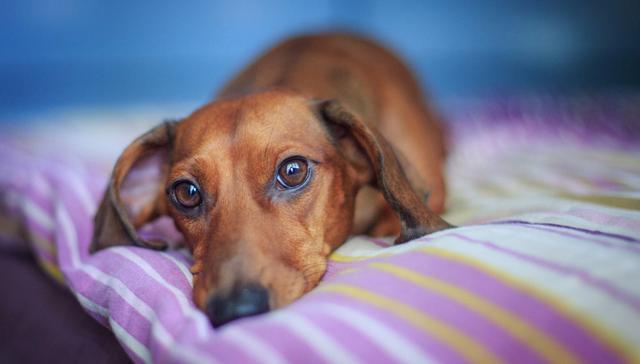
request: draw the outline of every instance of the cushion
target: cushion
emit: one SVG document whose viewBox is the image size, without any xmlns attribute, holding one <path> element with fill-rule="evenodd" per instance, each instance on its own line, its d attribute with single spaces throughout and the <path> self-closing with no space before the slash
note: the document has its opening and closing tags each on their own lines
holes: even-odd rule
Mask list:
<svg viewBox="0 0 640 364">
<path fill-rule="evenodd" d="M 640 362 L 640 156 L 640 96 L 565 99 L 543 98 L 484 100 L 447 107 L 450 143 L 447 173 L 450 194 L 445 219 L 459 227 L 426 236 L 394 247 L 389 239 L 354 236 L 331 256 L 329 268 L 318 287 L 287 307 L 260 316 L 240 319 L 215 330 L 192 302 L 191 256 L 184 248 L 161 252 L 132 247 L 116 247 L 89 255 L 93 215 L 116 157 L 129 141 L 170 113 L 166 110 L 125 109 L 108 113 L 88 111 L 55 115 L 56 122 L 26 128 L 5 126 L 0 141 L 0 224 L 4 245 L 22 236 L 47 273 L 67 286 L 88 314 L 112 331 L 134 362 L 450 362 Z"/>
</svg>

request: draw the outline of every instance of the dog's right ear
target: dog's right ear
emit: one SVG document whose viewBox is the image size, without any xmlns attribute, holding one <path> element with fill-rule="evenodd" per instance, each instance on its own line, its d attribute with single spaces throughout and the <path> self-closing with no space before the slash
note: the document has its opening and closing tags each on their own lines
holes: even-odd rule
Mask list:
<svg viewBox="0 0 640 364">
<path fill-rule="evenodd" d="M 107 247 L 119 245 L 135 245 L 159 250 L 168 247 L 164 241 L 149 241 L 138 236 L 136 230 L 146 223 L 161 215 L 166 214 L 165 184 L 169 167 L 171 151 L 174 138 L 176 122 L 164 122 L 138 138 L 125 149 L 117 161 L 103 198 L 94 219 L 94 230 L 90 251 L 94 252 Z"/>
</svg>

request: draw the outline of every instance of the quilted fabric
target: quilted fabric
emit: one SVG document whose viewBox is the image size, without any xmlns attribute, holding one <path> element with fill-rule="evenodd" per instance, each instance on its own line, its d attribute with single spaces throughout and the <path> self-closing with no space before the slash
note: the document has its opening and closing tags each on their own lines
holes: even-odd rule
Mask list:
<svg viewBox="0 0 640 364">
<path fill-rule="evenodd" d="M 449 127 L 452 138 L 448 171 L 450 194 L 447 219 L 460 227 L 424 237 L 399 246 L 390 246 L 390 240 L 354 236 L 331 256 L 329 270 L 318 287 L 288 307 L 257 317 L 243 319 L 214 330 L 191 300 L 190 255 L 184 250 L 158 252 L 131 247 L 114 248 L 88 255 L 94 213 L 113 160 L 130 139 L 155 123 L 161 111 L 128 110 L 105 118 L 121 122 L 97 123 L 95 114 L 70 114 L 58 116 L 63 121 L 30 129 L 5 127 L 0 142 L 0 229 L 5 245 L 21 237 L 38 257 L 43 269 L 68 286 L 88 313 L 112 331 L 135 362 L 334 362 L 338 363 L 377 362 L 522 362 L 640 362 L 640 211 L 640 104 L 637 97 L 560 100 L 543 98 L 479 103 L 451 110 Z"/>
</svg>

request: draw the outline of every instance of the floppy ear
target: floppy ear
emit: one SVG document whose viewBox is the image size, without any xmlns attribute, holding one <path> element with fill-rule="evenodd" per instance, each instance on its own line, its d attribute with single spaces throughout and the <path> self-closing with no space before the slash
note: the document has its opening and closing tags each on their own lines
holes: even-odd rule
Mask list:
<svg viewBox="0 0 640 364">
<path fill-rule="evenodd" d="M 398 244 L 411 240 L 432 232 L 453 227 L 431 211 L 416 193 L 409 182 L 398 160 L 389 143 L 374 128 L 370 128 L 363 120 L 348 110 L 335 100 L 329 100 L 320 104 L 321 114 L 327 122 L 330 130 L 343 129 L 340 133 L 332 133 L 339 144 L 344 144 L 345 138 L 353 140 L 365 156 L 373 172 L 368 182 L 381 191 L 385 199 L 398 216 L 401 223 L 401 233 L 394 243 Z"/>
<path fill-rule="evenodd" d="M 138 236 L 136 230 L 146 223 L 159 216 L 166 213 L 166 200 L 163 195 L 169 166 L 169 160 L 174 134 L 175 122 L 165 122 L 141 136 L 130 144 L 123 152 L 117 161 L 112 173 L 109 183 L 94 219 L 94 231 L 90 251 L 92 252 L 115 245 L 134 245 L 156 249 L 165 249 L 168 245 L 162 241 L 149 241 Z"/>
</svg>

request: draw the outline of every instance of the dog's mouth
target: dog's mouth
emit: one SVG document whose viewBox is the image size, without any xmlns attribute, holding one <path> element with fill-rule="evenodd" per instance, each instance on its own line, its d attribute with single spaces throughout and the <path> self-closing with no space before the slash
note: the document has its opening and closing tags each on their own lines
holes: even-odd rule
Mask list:
<svg viewBox="0 0 640 364">
<path fill-rule="evenodd" d="M 236 286 L 229 292 L 215 294 L 208 298 L 205 307 L 205 311 L 211 323 L 214 327 L 218 327 L 236 319 L 253 316 L 268 312 L 270 310 L 269 301 L 269 292 L 262 285 L 255 283 L 250 283 Z"/>
</svg>

